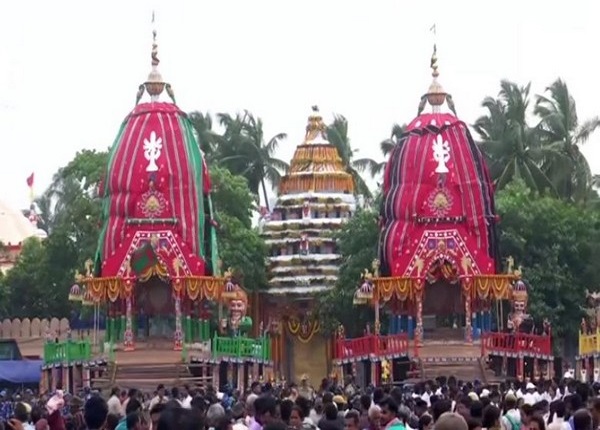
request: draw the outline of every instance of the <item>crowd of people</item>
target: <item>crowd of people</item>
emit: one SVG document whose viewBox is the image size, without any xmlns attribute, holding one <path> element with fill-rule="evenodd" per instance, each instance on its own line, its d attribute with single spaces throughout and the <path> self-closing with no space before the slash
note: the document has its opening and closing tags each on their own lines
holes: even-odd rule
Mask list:
<svg viewBox="0 0 600 430">
<path fill-rule="evenodd" d="M 306 380 L 283 387 L 255 382 L 246 393 L 225 388 L 221 393 L 211 387 L 203 388 L 185 386 L 168 389 L 160 384 L 152 395 L 133 389 L 126 391 L 115 388 L 105 396 L 87 389 L 78 396 L 70 396 L 58 390 L 51 396 L 37 396 L 30 390 L 19 393 L 0 392 L 2 419 L 0 430 L 433 430 L 597 430 L 600 426 L 600 384 L 587 384 L 571 380 L 503 384 L 488 386 L 477 381 L 464 383 L 451 377 L 404 387 L 395 386 L 358 388 L 349 380 L 340 385 L 331 383 L 314 390 Z"/>
</svg>

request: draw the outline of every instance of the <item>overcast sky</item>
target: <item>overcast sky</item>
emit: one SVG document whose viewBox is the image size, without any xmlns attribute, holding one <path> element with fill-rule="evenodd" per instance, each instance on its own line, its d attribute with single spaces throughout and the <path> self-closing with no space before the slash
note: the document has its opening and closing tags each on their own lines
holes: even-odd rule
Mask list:
<svg viewBox="0 0 600 430">
<path fill-rule="evenodd" d="M 378 143 L 389 135 L 392 124 L 408 122 L 415 116 L 420 97 L 431 82 L 429 63 L 434 39 L 429 27 L 436 23 L 441 84 L 453 96 L 460 118 L 470 124 L 483 112 L 479 104 L 485 95 L 496 95 L 503 77 L 522 83 L 532 82 L 533 93 L 539 93 L 558 76 L 564 78 L 576 100 L 581 120 L 599 114 L 598 56 L 600 1 L 503 1 L 299 0 L 179 0 L 147 1 L 137 0 L 69 1 L 25 0 L 3 3 L 0 10 L 0 141 L 2 145 L 2 167 L 0 171 L 0 198 L 17 207 L 27 206 L 28 194 L 25 179 L 33 171 L 36 175 L 36 192 L 41 193 L 56 170 L 83 148 L 105 149 L 111 145 L 122 119 L 133 107 L 137 88 L 150 71 L 151 13 L 155 8 L 162 75 L 172 84 L 180 107 L 186 111 L 234 112 L 245 108 L 263 118 L 267 135 L 285 131 L 289 136 L 277 155 L 287 160 L 301 141 L 311 104 L 318 104 L 327 120 L 336 112 L 349 118 L 351 141 L 361 156 L 380 158 Z M 600 132 L 583 148 L 595 173 L 600 173 Z"/>
</svg>

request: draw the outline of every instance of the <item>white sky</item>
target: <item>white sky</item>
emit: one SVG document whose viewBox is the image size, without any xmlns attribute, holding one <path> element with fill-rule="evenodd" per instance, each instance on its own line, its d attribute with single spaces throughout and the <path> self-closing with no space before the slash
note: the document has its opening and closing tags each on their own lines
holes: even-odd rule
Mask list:
<svg viewBox="0 0 600 430">
<path fill-rule="evenodd" d="M 453 96 L 460 118 L 470 124 L 483 112 L 479 105 L 485 95 L 496 95 L 503 77 L 522 83 L 532 81 L 533 93 L 539 93 L 558 76 L 565 79 L 578 104 L 580 120 L 599 114 L 598 55 L 600 1 L 501 1 L 301 0 L 105 0 L 101 1 L 25 0 L 0 4 L 0 138 L 2 153 L 0 175 L 0 198 L 17 207 L 27 206 L 28 194 L 25 179 L 33 170 L 36 175 L 36 192 L 41 193 L 57 169 L 69 161 L 80 148 L 104 149 L 111 145 L 122 119 L 133 107 L 137 88 L 150 71 L 151 11 L 156 9 L 161 74 L 172 84 L 180 107 L 186 111 L 234 112 L 245 108 L 263 118 L 267 136 L 284 131 L 290 136 L 277 155 L 287 161 L 302 138 L 310 106 L 317 103 L 328 120 L 335 111 L 348 117 L 353 146 L 360 150 L 358 156 L 380 158 L 378 143 L 389 135 L 392 124 L 408 122 L 415 116 L 420 97 L 430 84 L 429 62 L 434 38 L 429 29 L 436 22 L 441 83 Z M 584 148 L 594 172 L 600 173 L 600 131 Z"/>
</svg>

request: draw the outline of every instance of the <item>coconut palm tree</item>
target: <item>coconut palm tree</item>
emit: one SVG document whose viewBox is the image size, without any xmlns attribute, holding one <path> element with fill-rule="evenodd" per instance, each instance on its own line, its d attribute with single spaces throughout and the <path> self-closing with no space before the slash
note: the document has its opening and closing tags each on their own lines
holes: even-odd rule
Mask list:
<svg viewBox="0 0 600 430">
<path fill-rule="evenodd" d="M 543 167 L 547 174 L 552 180 L 560 196 L 568 200 L 579 201 L 584 201 L 588 199 L 593 180 L 590 167 L 585 157 L 579 150 L 579 145 L 584 144 L 595 130 L 600 127 L 600 117 L 597 116 L 580 123 L 577 112 L 576 103 L 565 82 L 558 78 L 546 90 L 546 94 L 537 96 L 534 113 L 539 116 L 541 121 L 537 127 L 543 146 L 563 155 L 561 163 L 553 159 L 544 160 Z"/>
<path fill-rule="evenodd" d="M 219 142 L 223 137 L 213 130 L 213 119 L 209 113 L 203 113 L 199 111 L 193 111 L 188 114 L 188 118 L 193 126 L 200 149 L 202 150 L 206 158 L 210 161 L 215 154 Z"/>
<path fill-rule="evenodd" d="M 357 195 L 361 195 L 367 198 L 372 198 L 372 194 L 360 173 L 365 170 L 368 163 L 365 159 L 353 160 L 354 155 L 357 151 L 352 149 L 348 132 L 348 120 L 342 115 L 334 115 L 334 119 L 332 123 L 327 126 L 327 137 L 329 142 L 335 146 L 342 160 L 342 163 L 347 172 L 352 176 L 354 182 L 355 192 Z"/>
<path fill-rule="evenodd" d="M 560 161 L 562 157 L 560 153 L 552 148 L 541 145 L 538 129 L 528 125 L 530 84 L 520 86 L 504 79 L 501 83 L 501 89 L 497 98 L 487 97 L 483 100 L 482 105 L 487 110 L 487 114 L 477 119 L 473 127 L 480 137 L 480 144 L 488 160 L 492 177 L 496 184 L 497 188 L 501 189 L 514 179 L 522 179 L 531 189 L 541 192 L 546 192 L 556 195 L 556 191 L 554 185 L 542 167 L 544 160 Z"/>
<path fill-rule="evenodd" d="M 268 196 L 266 182 L 270 182 L 272 186 L 277 186 L 283 173 L 287 172 L 289 165 L 285 162 L 273 156 L 282 140 L 288 137 L 285 133 L 278 133 L 265 141 L 262 119 L 256 117 L 248 111 L 244 111 L 243 115 L 239 113 L 234 117 L 229 114 L 218 114 L 218 118 L 225 131 L 218 147 L 218 163 L 227 168 L 234 174 L 243 176 L 247 179 L 250 190 L 259 196 L 259 188 L 262 193 L 266 207 L 269 211 Z"/>
<path fill-rule="evenodd" d="M 406 130 L 407 124 L 400 125 L 396 123 L 393 125 L 390 137 L 380 142 L 380 150 L 386 160 L 379 162 L 368 158 L 357 160 L 355 162 L 360 171 L 368 170 L 372 177 L 376 177 L 384 171 L 387 163 L 387 158 L 396 145 L 398 145 L 401 141 L 402 136 Z"/>
</svg>

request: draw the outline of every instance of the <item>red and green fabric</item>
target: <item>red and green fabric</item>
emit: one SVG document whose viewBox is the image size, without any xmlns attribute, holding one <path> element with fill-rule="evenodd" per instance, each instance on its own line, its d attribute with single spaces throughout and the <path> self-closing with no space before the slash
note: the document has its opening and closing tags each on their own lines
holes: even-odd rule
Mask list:
<svg viewBox="0 0 600 430">
<path fill-rule="evenodd" d="M 494 274 L 499 269 L 493 185 L 483 155 L 473 140 L 466 124 L 450 114 L 442 113 L 422 114 L 412 121 L 389 157 L 384 176 L 383 198 L 381 210 L 380 257 L 382 276 L 416 276 L 416 257 L 423 257 L 432 253 L 439 244 L 440 237 L 449 238 L 446 245 L 456 256 L 459 265 L 463 256 L 471 258 L 474 270 L 484 274 Z M 449 172 L 441 176 L 435 172 L 438 164 L 433 155 L 433 143 L 439 137 L 449 145 L 449 158 L 446 164 Z"/>
<path fill-rule="evenodd" d="M 136 275 L 140 275 L 145 272 L 158 263 L 158 259 L 156 254 L 153 248 L 150 243 L 145 243 L 140 247 L 133 252 L 131 256 L 131 267 Z"/>
<path fill-rule="evenodd" d="M 141 233 L 150 234 L 154 232 L 169 231 L 175 238 L 188 268 L 193 275 L 204 275 L 214 269 L 217 261 L 217 246 L 211 221 L 213 216 L 210 204 L 210 181 L 208 169 L 194 134 L 192 125 L 184 112 L 172 103 L 144 103 L 136 106 L 123 122 L 111 150 L 103 187 L 103 197 L 101 231 L 96 258 L 96 276 L 114 276 L 119 273 L 127 256 L 137 245 L 133 242 Z M 142 198 L 149 191 L 151 179 L 154 184 L 154 189 L 162 194 L 166 203 L 159 216 L 151 222 L 145 223 Z M 144 141 L 150 138 L 152 132 L 162 140 L 162 151 L 156 162 L 159 171 L 147 172 L 149 162 L 144 156 Z M 205 242 L 205 235 L 208 230 L 211 240 Z M 205 267 L 208 260 L 212 261 L 213 267 Z M 204 208 L 206 200 L 209 207 Z"/>
</svg>

